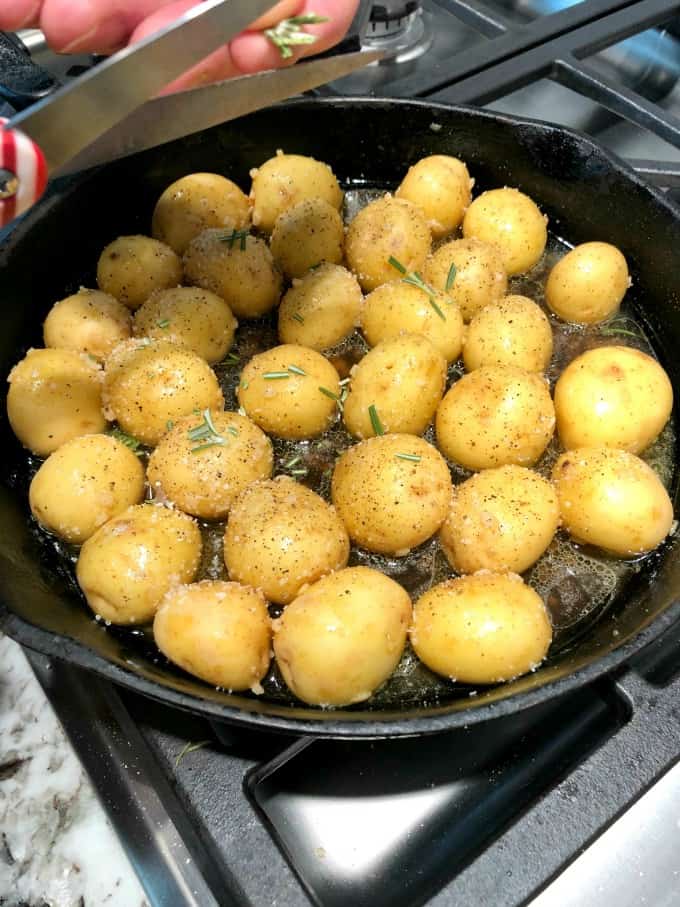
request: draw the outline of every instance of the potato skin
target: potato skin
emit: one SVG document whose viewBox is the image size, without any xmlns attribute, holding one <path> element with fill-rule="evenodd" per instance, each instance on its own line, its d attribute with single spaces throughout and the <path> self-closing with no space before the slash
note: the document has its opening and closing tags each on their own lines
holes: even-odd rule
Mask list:
<svg viewBox="0 0 680 907">
<path fill-rule="evenodd" d="M 517 189 L 505 187 L 484 192 L 473 201 L 467 210 L 463 222 L 463 234 L 465 238 L 474 237 L 497 245 L 500 250 L 507 274 L 511 276 L 526 272 L 539 261 L 547 243 L 547 219 L 532 199 Z"/>
<path fill-rule="evenodd" d="M 271 656 L 271 623 L 263 594 L 250 587 L 230 582 L 204 580 L 198 583 L 176 586 L 165 594 L 154 617 L 153 632 L 156 645 L 170 661 L 206 682 L 230 691 L 250 690 L 262 693 L 260 682 L 267 672 Z"/>
<path fill-rule="evenodd" d="M 117 347 L 106 362 L 103 396 L 105 411 L 111 419 L 117 420 L 122 429 L 147 445 L 154 446 L 166 432 L 168 423 L 196 410 L 223 408 L 224 401 L 216 376 L 204 360 L 189 350 L 168 341 L 152 341 L 143 339 L 127 341 Z"/>
<path fill-rule="evenodd" d="M 469 321 L 484 306 L 500 300 L 507 292 L 508 280 L 500 251 L 495 245 L 473 238 L 466 238 L 448 242 L 438 248 L 425 262 L 423 272 L 424 279 L 434 288 L 445 293 L 459 305 L 465 323 Z M 445 291 L 452 265 L 456 268 L 455 277 L 450 290 Z"/>
<path fill-rule="evenodd" d="M 392 280 L 376 288 L 365 299 L 361 317 L 362 332 L 370 345 L 375 346 L 382 341 L 395 339 L 403 334 L 418 334 L 427 338 L 449 362 L 456 360 L 462 351 L 463 321 L 459 306 L 452 301 L 451 297 L 438 291 L 434 292 L 433 300 L 445 316 L 444 320 L 438 315 L 430 300 L 430 295 L 418 287 L 405 283 L 401 280 Z"/>
<path fill-rule="evenodd" d="M 618 308 L 631 282 L 626 261 L 622 253 L 613 245 L 601 242 L 589 242 L 577 246 L 558 261 L 549 274 L 545 289 L 546 303 L 553 312 L 565 321 L 590 324 L 601 322 L 612 315 Z"/>
<path fill-rule="evenodd" d="M 360 286 L 354 275 L 344 267 L 329 263 L 323 263 L 300 279 L 294 279 L 292 286 L 283 297 L 278 313 L 278 333 L 282 343 L 304 346 L 320 352 L 338 344 L 353 332 L 358 323 L 363 298 Z"/>
<path fill-rule="evenodd" d="M 105 359 L 115 345 L 131 336 L 131 318 L 129 309 L 112 296 L 97 290 L 81 288 L 78 292 L 55 303 L 48 314 L 43 326 L 44 346 L 85 352 L 101 360 Z"/>
<path fill-rule="evenodd" d="M 103 373 L 99 365 L 84 353 L 61 349 L 29 349 L 26 355 L 11 371 L 8 377 L 7 411 L 10 424 L 15 434 L 23 445 L 39 456 L 46 457 L 71 438 L 104 431 L 107 423 L 102 408 L 102 387 Z"/>
<path fill-rule="evenodd" d="M 514 465 L 484 470 L 454 488 L 450 511 L 440 531 L 440 540 L 448 561 L 459 574 L 471 574 L 483 569 L 502 572 L 522 573 L 538 560 L 551 542 L 559 523 L 559 507 L 556 493 L 551 483 L 530 469 Z"/>
<path fill-rule="evenodd" d="M 447 392 L 437 411 L 435 423 L 438 447 L 447 458 L 469 469 L 476 470 L 511 464 L 529 466 L 536 462 L 546 448 L 554 432 L 555 414 L 547 384 L 541 376 L 512 366 L 490 366 L 477 369 L 458 380 Z"/>
<path fill-rule="evenodd" d="M 667 374 L 656 360 L 639 350 L 622 346 L 606 346 L 589 350 L 570 362 L 556 383 L 554 397 L 558 432 L 562 445 L 567 449 L 582 447 L 617 447 L 636 454 L 646 449 L 658 436 L 670 417 L 673 403 L 673 388 Z"/>
<path fill-rule="evenodd" d="M 299 699 L 312 705 L 339 706 L 364 701 L 392 674 L 402 656 L 411 614 L 411 602 L 405 590 L 384 574 L 367 567 L 352 567 L 332 573 L 310 586 L 291 603 L 274 623 L 274 652 L 286 684 Z"/>
<path fill-rule="evenodd" d="M 511 680 L 533 669 L 545 658 L 552 638 L 552 628 L 546 608 L 539 595 L 515 574 L 483 572 L 446 581 L 430 589 L 416 602 L 410 638 L 417 655 L 431 670 L 452 680 L 473 684 L 488 684 Z"/>
<path fill-rule="evenodd" d="M 198 172 L 187 175 L 175 181 L 166 188 L 156 203 L 152 218 L 152 236 L 170 246 L 177 255 L 183 255 L 190 242 L 205 229 L 219 228 L 223 231 L 240 230 L 248 227 L 250 220 L 250 206 L 248 198 L 234 182 L 218 174 Z"/>
<path fill-rule="evenodd" d="M 173 586 L 193 581 L 199 566 L 201 553 L 201 538 L 199 528 L 193 519 L 184 513 L 153 504 L 139 504 L 129 508 L 103 525 L 86 541 L 81 549 L 76 568 L 76 576 L 88 604 L 95 614 L 112 623 L 121 625 L 146 623 L 151 620 L 163 596 Z"/>
<path fill-rule="evenodd" d="M 425 214 L 433 237 L 439 239 L 451 232 L 460 224 L 471 199 L 472 180 L 465 164 L 457 158 L 445 155 L 433 155 L 421 159 L 409 168 L 408 172 L 395 193 L 396 197 L 405 199 L 420 207 Z"/>
<path fill-rule="evenodd" d="M 137 309 L 155 290 L 166 289 L 181 284 L 183 274 L 181 260 L 170 247 L 159 241 L 142 235 L 120 236 L 104 248 L 100 256 L 97 266 L 97 284 L 101 290 L 113 296 L 132 310 Z"/>
<path fill-rule="evenodd" d="M 337 208 L 322 198 L 304 199 L 280 214 L 275 223 L 271 237 L 270 248 L 276 262 L 286 276 L 290 278 L 299 278 L 321 262 L 339 264 L 343 261 L 344 229 L 343 222 Z"/>
<path fill-rule="evenodd" d="M 304 585 L 315 581 L 326 573 L 345 567 L 349 556 L 349 540 L 343 523 L 333 508 L 314 492 L 285 475 L 272 480 L 264 480 L 250 484 L 235 501 L 230 514 L 224 538 L 224 559 L 230 578 L 261 589 L 268 600 L 281 604 L 290 602 Z"/>
<path fill-rule="evenodd" d="M 226 302 L 210 291 L 194 287 L 179 287 L 153 293 L 134 314 L 134 335 L 170 341 L 184 345 L 211 364 L 221 361 L 232 346 L 238 323 Z"/>
<path fill-rule="evenodd" d="M 157 495 L 168 499 L 183 511 L 207 520 L 225 519 L 237 496 L 253 481 L 270 478 L 273 468 L 273 455 L 271 443 L 265 434 L 251 421 L 237 413 L 212 410 L 210 414 L 212 423 L 225 441 L 225 445 L 214 445 L 202 450 L 195 450 L 203 442 L 190 440 L 188 432 L 203 423 L 204 416 L 188 415 L 179 420 L 161 440 L 149 458 L 147 479 Z"/>
<path fill-rule="evenodd" d="M 549 320 L 539 306 L 532 300 L 524 296 L 510 295 L 483 308 L 471 320 L 465 339 L 463 357 L 466 370 L 471 371 L 482 366 L 513 365 L 531 372 L 544 372 L 549 365 L 553 349 L 552 329 Z"/>
<path fill-rule="evenodd" d="M 401 557 L 429 538 L 440 528 L 448 513 L 451 496 L 451 480 L 448 467 L 436 448 L 417 436 L 405 434 L 390 434 L 367 439 L 346 450 L 337 460 L 332 478 L 331 493 L 333 502 L 353 542 L 371 551 Z M 417 462 L 402 458 L 404 454 L 421 458 Z"/>
<path fill-rule="evenodd" d="M 249 234 L 243 240 L 227 241 L 225 230 L 209 229 L 204 231 L 191 241 L 185 252 L 183 260 L 187 282 L 212 292 L 223 299 L 238 318 L 257 318 L 271 310 L 278 304 L 282 289 L 282 278 L 267 244 L 261 239 Z"/>
<path fill-rule="evenodd" d="M 377 344 L 353 369 L 349 392 L 344 404 L 343 413 L 344 423 L 352 435 L 360 439 L 371 437 L 376 433 L 371 421 L 369 408 L 374 404 L 385 432 L 422 434 L 432 419 L 444 392 L 446 380 L 446 360 L 428 339 L 416 334 L 406 334 Z"/>
<path fill-rule="evenodd" d="M 663 541 L 670 531 L 673 521 L 673 507 L 667 492 L 654 471 L 643 461 L 628 451 L 604 448 L 579 448 L 562 454 L 553 468 L 552 477 L 558 496 L 563 526 L 576 541 L 595 545 L 618 557 L 632 557 L 651 551 Z"/>
<path fill-rule="evenodd" d="M 137 456 L 126 446 L 111 436 L 100 434 L 93 434 L 71 439 L 49 456 L 34 476 L 29 489 L 29 503 L 34 517 L 44 528 L 70 543 L 81 544 L 106 522 L 132 505 L 141 501 L 144 494 L 144 469 Z"/>
<path fill-rule="evenodd" d="M 398 276 L 399 272 L 388 260 L 393 256 L 409 272 L 420 270 L 430 252 L 431 244 L 431 233 L 421 209 L 402 198 L 394 198 L 389 194 L 368 204 L 354 217 L 347 230 L 345 245 L 345 255 L 349 266 L 356 275 L 363 290 L 368 292 Z"/>
<path fill-rule="evenodd" d="M 259 167 L 251 171 L 252 183 L 250 197 L 252 204 L 252 220 L 254 226 L 267 233 L 271 233 L 280 214 L 303 200 L 314 198 L 322 198 L 338 211 L 342 206 L 344 195 L 329 165 L 318 161 L 310 157 L 294 154 L 285 154 L 278 150 L 276 156 L 266 161 Z"/>
<path fill-rule="evenodd" d="M 254 422 L 267 433 L 289 439 L 313 438 L 323 433 L 335 421 L 337 409 L 336 401 L 321 391 L 321 386 L 339 399 L 340 387 L 338 373 L 328 360 L 315 351 L 296 345 L 281 345 L 254 356 L 243 370 L 237 393 L 239 403 Z M 264 376 L 286 372 L 288 378 L 268 378 Z M 289 370 L 289 366 L 304 371 L 304 376 Z"/>
</svg>

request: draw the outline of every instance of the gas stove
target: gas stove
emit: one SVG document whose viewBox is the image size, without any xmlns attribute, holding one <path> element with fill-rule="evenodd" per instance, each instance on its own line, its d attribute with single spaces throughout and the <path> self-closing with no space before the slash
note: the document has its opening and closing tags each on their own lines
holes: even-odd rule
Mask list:
<svg viewBox="0 0 680 907">
<path fill-rule="evenodd" d="M 234 904 L 284 907 L 366 905 L 457 907 L 587 907 L 604 904 L 669 906 L 680 904 L 680 868 L 677 805 L 680 801 L 680 625 L 675 625 L 624 670 L 568 696 L 512 717 L 435 736 L 410 739 L 348 742 L 264 735 L 211 723 L 154 703 L 63 664 L 31 654 L 32 664 L 94 783 L 154 907 L 205 907 Z M 364 45 L 386 49 L 387 60 L 321 90 L 320 94 L 370 94 L 476 104 L 519 115 L 546 119 L 586 131 L 671 192 L 680 189 L 680 3 L 667 0 L 488 0 L 383 0 L 362 5 L 357 23 Z M 72 65 L 90 65 L 94 60 L 64 61 L 46 56 L 39 33 L 23 35 L 37 57 L 62 79 Z"/>
</svg>

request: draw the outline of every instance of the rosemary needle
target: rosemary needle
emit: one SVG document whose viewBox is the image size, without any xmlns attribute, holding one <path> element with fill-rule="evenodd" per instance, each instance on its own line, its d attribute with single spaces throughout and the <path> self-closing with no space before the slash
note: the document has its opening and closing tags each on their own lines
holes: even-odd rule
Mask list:
<svg viewBox="0 0 680 907">
<path fill-rule="evenodd" d="M 306 372 L 298 366 L 294 365 L 288 365 L 287 368 L 289 372 L 297 375 L 306 376 Z"/>
<path fill-rule="evenodd" d="M 418 455 L 403 453 L 395 453 L 395 457 L 401 459 L 416 463 L 418 463 L 421 461 L 421 457 Z"/>
<path fill-rule="evenodd" d="M 453 262 L 450 266 L 446 281 L 445 288 L 447 292 L 450 291 L 453 286 L 457 272 L 456 266 Z"/>
<path fill-rule="evenodd" d="M 301 324 L 304 324 L 304 319 L 298 312 L 292 314 L 291 319 L 295 320 Z"/>
<path fill-rule="evenodd" d="M 289 372 L 285 371 L 273 371 L 271 372 L 263 373 L 262 377 L 266 380 L 288 379 L 290 376 Z"/>
<path fill-rule="evenodd" d="M 368 408 L 369 415 L 374 432 L 376 436 L 384 435 L 385 431 L 378 414 L 375 404 L 371 404 Z"/>
<path fill-rule="evenodd" d="M 301 30 L 299 26 L 320 24 L 330 21 L 327 17 L 319 16 L 311 12 L 310 14 L 296 16 L 281 20 L 275 27 L 264 30 L 264 34 L 274 45 L 279 51 L 283 59 L 287 59 L 293 56 L 292 47 L 311 44 L 318 40 L 316 36 Z"/>
</svg>

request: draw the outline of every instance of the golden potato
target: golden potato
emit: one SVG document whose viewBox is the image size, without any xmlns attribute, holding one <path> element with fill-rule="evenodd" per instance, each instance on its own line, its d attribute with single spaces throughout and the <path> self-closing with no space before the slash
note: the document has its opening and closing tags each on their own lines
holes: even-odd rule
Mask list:
<svg viewBox="0 0 680 907">
<path fill-rule="evenodd" d="M 97 284 L 101 290 L 113 296 L 134 311 L 156 290 L 165 289 L 179 285 L 182 281 L 183 273 L 181 260 L 170 247 L 155 239 L 139 235 L 121 236 L 105 247 L 100 256 L 97 266 Z"/>
<path fill-rule="evenodd" d="M 483 308 L 471 320 L 464 344 L 463 357 L 466 369 L 470 371 L 483 366 L 514 365 L 532 372 L 544 372 L 550 362 L 553 348 L 552 329 L 549 320 L 539 306 L 529 298 L 519 295 L 510 295 Z"/>
<path fill-rule="evenodd" d="M 256 693 L 263 693 L 260 682 L 267 672 L 271 656 L 271 624 L 265 600 L 261 593 L 252 588 L 231 582 L 204 580 L 194 584 L 175 586 L 165 594 L 154 617 L 153 630 L 155 642 L 163 654 L 179 667 L 209 683 L 230 691 L 251 690 Z"/>
<path fill-rule="evenodd" d="M 203 231 L 210 228 L 219 228 L 224 231 L 241 230 L 248 227 L 250 220 L 250 204 L 248 198 L 235 183 L 221 175 L 210 173 L 192 173 L 177 180 L 166 188 L 156 203 L 152 218 L 152 236 L 168 245 L 179 255 L 183 255 L 190 242 Z"/>
<path fill-rule="evenodd" d="M 556 493 L 551 483 L 530 469 L 514 465 L 484 470 L 454 488 L 450 511 L 440 531 L 440 541 L 450 564 L 458 573 L 469 574 L 483 569 L 521 573 L 530 567 L 544 552 L 552 540 L 559 524 L 559 508 Z"/>
<path fill-rule="evenodd" d="M 426 290 L 400 280 L 393 280 L 378 287 L 366 297 L 361 316 L 361 328 L 368 343 L 373 346 L 383 341 L 393 339 L 403 334 L 419 334 L 427 338 L 449 362 L 456 360 L 461 352 L 463 332 L 463 321 L 459 306 L 447 295 L 438 291 L 431 294 Z"/>
<path fill-rule="evenodd" d="M 577 246 L 558 261 L 549 274 L 545 289 L 546 303 L 552 311 L 565 321 L 590 324 L 601 322 L 611 316 L 618 308 L 631 282 L 626 261 L 623 255 L 615 246 L 602 242 L 590 242 Z"/>
<path fill-rule="evenodd" d="M 337 210 L 341 208 L 344 196 L 336 178 L 328 165 L 309 157 L 277 151 L 276 156 L 268 160 L 259 167 L 251 171 L 252 183 L 250 198 L 253 206 L 252 219 L 254 226 L 267 233 L 271 233 L 280 214 L 303 200 L 315 198 L 322 198 Z"/>
<path fill-rule="evenodd" d="M 366 700 L 392 673 L 402 656 L 411 614 L 411 602 L 405 590 L 394 581 L 376 570 L 365 567 L 352 567 L 331 574 L 314 583 L 285 608 L 282 616 L 274 622 L 274 649 L 277 662 L 287 685 L 299 699 L 312 705 L 341 706 Z"/>
<path fill-rule="evenodd" d="M 343 261 L 344 227 L 343 222 L 337 208 L 322 198 L 306 199 L 287 209 L 279 215 L 274 225 L 270 246 L 273 257 L 285 275 L 291 278 L 299 278 L 321 262 L 339 264 Z"/>
<path fill-rule="evenodd" d="M 343 407 L 343 421 L 353 437 L 366 438 L 376 435 L 375 413 L 384 432 L 422 434 L 432 419 L 444 392 L 446 381 L 446 359 L 426 337 L 415 334 L 407 334 L 379 343 L 353 368 L 349 392 Z"/>
<path fill-rule="evenodd" d="M 462 239 L 449 242 L 441 246 L 426 260 L 423 270 L 423 278 L 434 288 L 445 293 L 459 305 L 464 321 L 468 322 L 481 308 L 502 298 L 507 291 L 508 279 L 500 251 L 495 245 L 476 239 Z"/>
<path fill-rule="evenodd" d="M 113 437 L 102 434 L 93 434 L 70 439 L 49 456 L 34 476 L 29 489 L 29 502 L 33 515 L 43 527 L 70 543 L 81 544 L 106 522 L 132 505 L 140 502 L 144 494 L 144 469 L 137 456 L 125 445 Z"/>
<path fill-rule="evenodd" d="M 338 373 L 328 360 L 316 351 L 292 344 L 285 344 L 270 349 L 253 357 L 243 370 L 237 392 L 239 403 L 251 419 L 266 432 L 286 439 L 302 439 L 315 437 L 323 433 L 336 418 L 340 389 Z"/>
<path fill-rule="evenodd" d="M 349 266 L 355 273 L 363 290 L 369 291 L 386 282 L 395 279 L 400 273 L 399 269 L 389 262 L 393 258 L 408 272 L 418 271 L 423 265 L 431 249 L 431 233 L 421 209 L 402 198 L 394 198 L 389 194 L 366 205 L 354 218 L 348 228 L 345 244 L 345 254 Z"/>
<path fill-rule="evenodd" d="M 179 287 L 154 293 L 136 312 L 134 318 L 134 336 L 143 336 L 175 342 L 187 347 L 211 364 L 221 361 L 233 344 L 234 336 L 238 323 L 226 302 L 210 291 L 194 287 Z"/>
<path fill-rule="evenodd" d="M 273 469 L 273 456 L 271 443 L 265 434 L 247 418 L 237 413 L 206 410 L 200 416 L 192 414 L 181 418 L 162 439 L 149 458 L 148 469 L 148 481 L 157 496 L 168 499 L 183 511 L 207 520 L 224 519 L 236 497 L 252 482 L 270 477 Z"/>
<path fill-rule="evenodd" d="M 331 493 L 333 502 L 352 540 L 370 551 L 398 556 L 402 556 L 432 536 L 441 526 L 447 515 L 451 498 L 451 479 L 447 465 L 437 450 L 422 438 L 407 434 L 390 434 L 364 440 L 345 451 L 337 460 L 332 479 Z"/>
<path fill-rule="evenodd" d="M 99 359 L 105 359 L 115 345 L 131 336 L 131 316 L 128 308 L 112 296 L 97 290 L 81 288 L 78 292 L 55 303 L 48 314 L 43 326 L 44 346 L 85 352 Z"/>
<path fill-rule="evenodd" d="M 552 476 L 558 495 L 562 524 L 575 541 L 595 545 L 618 557 L 632 557 L 651 551 L 661 543 L 670 531 L 673 521 L 673 507 L 667 492 L 654 471 L 643 461 L 628 451 L 604 448 L 580 448 L 563 453 L 554 466 Z"/>
<path fill-rule="evenodd" d="M 636 349 L 622 346 L 608 346 L 589 350 L 572 361 L 563 372 L 556 384 L 554 396 L 558 432 L 562 445 L 567 449 L 582 447 L 612 447 L 621 448 L 637 454 L 647 448 L 658 436 L 670 417 L 673 403 L 673 389 L 667 374 L 658 362 L 650 356 Z"/>
<path fill-rule="evenodd" d="M 396 197 L 405 199 L 420 207 L 425 214 L 433 237 L 439 239 L 451 232 L 460 224 L 471 201 L 471 190 L 474 182 L 471 178 L 465 164 L 455 157 L 444 155 L 433 155 L 421 159 L 411 167 L 396 191 Z"/>
<path fill-rule="evenodd" d="M 300 279 L 296 280 L 284 296 L 278 311 L 278 332 L 281 343 L 305 346 L 318 351 L 329 349 L 339 343 L 353 332 L 358 322 L 363 296 L 356 278 L 345 268 L 334 264 L 324 263 Z"/>
<path fill-rule="evenodd" d="M 267 244 L 261 239 L 245 233 L 238 234 L 209 228 L 190 242 L 183 259 L 187 282 L 212 292 L 225 300 L 232 312 L 239 318 L 256 318 L 268 312 L 278 304 L 282 289 L 282 279 Z"/>
<path fill-rule="evenodd" d="M 259 481 L 249 485 L 232 506 L 224 538 L 224 559 L 230 578 L 261 589 L 268 600 L 282 604 L 290 602 L 306 584 L 314 582 L 326 573 L 345 567 L 349 554 L 349 540 L 342 522 L 333 508 L 314 492 L 288 477 L 281 476 L 275 479 Z"/>
<path fill-rule="evenodd" d="M 224 400 L 216 376 L 204 360 L 191 351 L 169 341 L 141 339 L 128 341 L 116 347 L 106 363 L 103 394 L 104 410 L 109 418 L 117 420 L 122 429 L 147 445 L 154 446 L 168 430 L 168 424 L 196 410 L 223 409 Z"/>
<path fill-rule="evenodd" d="M 470 684 L 488 684 L 511 680 L 537 667 L 546 656 L 552 637 L 551 623 L 545 606 L 539 595 L 515 574 L 484 572 L 449 580 L 430 589 L 416 602 L 410 638 L 417 655 L 430 669 L 452 680 Z"/>
<path fill-rule="evenodd" d="M 505 187 L 484 192 L 473 201 L 467 210 L 463 222 L 463 234 L 465 238 L 473 237 L 497 245 L 500 250 L 506 272 L 511 276 L 526 272 L 540 260 L 547 242 L 547 219 L 532 199 L 517 189 Z"/>
<path fill-rule="evenodd" d="M 104 431 L 107 423 L 102 408 L 102 387 L 103 373 L 99 365 L 85 353 L 61 349 L 30 349 L 25 356 L 11 371 L 8 377 L 7 411 L 10 424 L 15 434 L 23 445 L 39 456 L 46 457 L 71 438 Z"/>
<path fill-rule="evenodd" d="M 174 586 L 193 581 L 199 566 L 201 554 L 201 532 L 194 520 L 186 514 L 155 504 L 139 504 L 130 507 L 103 525 L 86 541 L 81 549 L 76 568 L 77 579 L 89 606 L 96 615 L 114 624 L 138 624 L 150 621 L 165 593 Z"/>
<path fill-rule="evenodd" d="M 540 375 L 511 366 L 490 366 L 480 368 L 464 376 L 450 388 L 438 408 L 435 422 L 438 447 L 447 458 L 469 469 L 476 470 L 511 464 L 529 466 L 536 462 L 546 448 L 554 432 L 555 414 L 547 383 Z"/>
</svg>

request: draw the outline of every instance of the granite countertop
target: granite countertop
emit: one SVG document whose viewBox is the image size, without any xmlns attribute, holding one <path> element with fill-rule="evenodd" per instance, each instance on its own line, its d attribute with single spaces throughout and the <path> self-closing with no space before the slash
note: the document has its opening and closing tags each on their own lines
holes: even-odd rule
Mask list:
<svg viewBox="0 0 680 907">
<path fill-rule="evenodd" d="M 0 633 L 0 906 L 12 907 L 149 907 L 143 891 L 81 765 L 52 710 L 20 647 Z"/>
</svg>

